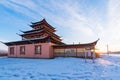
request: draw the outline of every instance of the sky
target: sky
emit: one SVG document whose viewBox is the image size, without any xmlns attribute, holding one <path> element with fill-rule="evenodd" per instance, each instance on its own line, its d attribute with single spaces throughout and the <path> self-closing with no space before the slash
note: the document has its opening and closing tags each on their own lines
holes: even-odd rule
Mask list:
<svg viewBox="0 0 120 80">
<path fill-rule="evenodd" d="M 119 32 L 120 26 L 120 0 L 0 0 L 0 41 L 5 42 L 16 41 L 21 40 L 21 37 L 15 33 L 23 34 L 19 31 L 21 30 L 25 31 L 33 29 L 29 26 L 31 23 L 32 22 L 36 22 L 41 20 L 44 18 L 46 19 L 49 24 L 56 28 L 57 32 L 55 33 L 60 36 L 63 41 L 64 42 L 68 44 L 89 43 L 94 41 L 98 39 L 99 38 L 98 44 L 95 46 L 101 51 L 106 51 L 106 45 L 108 45 L 110 51 L 120 51 L 120 30 Z M 2 49 L 7 50 L 7 46 L 3 45 L 5 44 L 0 44 L 0 49 Z"/>
</svg>

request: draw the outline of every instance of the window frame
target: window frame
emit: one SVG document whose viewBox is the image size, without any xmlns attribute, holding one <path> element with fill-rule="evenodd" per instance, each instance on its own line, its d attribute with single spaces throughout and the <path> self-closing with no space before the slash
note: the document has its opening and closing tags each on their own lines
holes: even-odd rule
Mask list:
<svg viewBox="0 0 120 80">
<path fill-rule="evenodd" d="M 20 46 L 20 54 L 25 54 L 25 46 Z M 24 48 L 24 52 L 23 53 L 22 48 Z"/>
<path fill-rule="evenodd" d="M 10 55 L 14 54 L 15 52 L 14 47 L 10 47 Z M 11 49 L 12 49 L 12 50 L 11 51 Z"/>
<path fill-rule="evenodd" d="M 41 45 L 35 45 L 35 54 L 40 54 L 41 56 Z M 40 52 L 38 52 L 37 48 L 40 47 Z"/>
</svg>

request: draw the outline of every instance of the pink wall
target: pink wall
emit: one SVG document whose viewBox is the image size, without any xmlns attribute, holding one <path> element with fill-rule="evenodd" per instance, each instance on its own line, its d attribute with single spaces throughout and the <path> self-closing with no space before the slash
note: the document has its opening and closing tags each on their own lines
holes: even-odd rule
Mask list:
<svg viewBox="0 0 120 80">
<path fill-rule="evenodd" d="M 8 52 L 8 57 L 22 57 L 35 58 L 53 58 L 53 50 L 52 45 L 54 44 L 50 43 L 40 43 L 36 44 L 29 44 L 23 45 L 13 46 L 9 46 L 8 50 L 9 54 Z M 35 46 L 37 45 L 41 45 L 41 54 L 35 54 Z M 24 54 L 20 54 L 20 46 L 25 46 L 25 56 Z M 14 47 L 14 55 L 11 55 L 10 52 L 10 47 Z"/>
</svg>

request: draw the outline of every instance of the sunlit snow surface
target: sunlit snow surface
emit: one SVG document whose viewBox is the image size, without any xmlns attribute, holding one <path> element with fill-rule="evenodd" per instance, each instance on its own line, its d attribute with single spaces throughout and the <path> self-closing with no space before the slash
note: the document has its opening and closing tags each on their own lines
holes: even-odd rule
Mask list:
<svg viewBox="0 0 120 80">
<path fill-rule="evenodd" d="M 92 64 L 92 60 L 87 60 L 87 62 L 86 64 L 84 59 L 76 58 L 64 58 L 46 59 L 29 59 L 13 58 L 1 57 L 0 60 L 0 80 L 119 80 L 120 76 L 120 54 L 115 55 L 111 54 L 109 56 L 107 55 L 102 55 L 102 58 L 96 59 L 94 64 L 93 62 Z"/>
</svg>

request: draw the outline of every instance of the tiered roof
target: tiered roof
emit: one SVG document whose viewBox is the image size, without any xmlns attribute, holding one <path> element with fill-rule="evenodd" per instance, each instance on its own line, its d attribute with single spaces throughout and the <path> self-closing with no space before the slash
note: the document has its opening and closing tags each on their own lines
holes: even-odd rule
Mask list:
<svg viewBox="0 0 120 80">
<path fill-rule="evenodd" d="M 44 26 L 44 28 L 50 29 L 51 31 L 55 32 L 56 31 L 54 27 L 53 27 L 49 24 L 48 23 L 44 18 L 42 21 L 36 22 L 31 24 L 30 26 L 35 29 L 39 26 L 40 27 L 39 25 Z"/>
<path fill-rule="evenodd" d="M 55 44 L 65 44 L 61 42 L 60 36 L 56 35 L 55 32 L 56 31 L 54 27 L 53 28 L 50 24 L 46 23 L 48 22 L 44 19 L 38 22 L 33 23 L 30 25 L 32 28 L 32 30 L 26 31 L 21 31 L 24 33 L 20 35 L 22 38 L 22 40 L 21 41 L 17 41 L 5 43 L 5 44 L 9 46 L 14 45 L 28 44 L 35 43 L 39 43 L 44 42 L 42 43 L 51 42 Z"/>
</svg>

